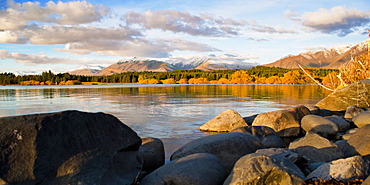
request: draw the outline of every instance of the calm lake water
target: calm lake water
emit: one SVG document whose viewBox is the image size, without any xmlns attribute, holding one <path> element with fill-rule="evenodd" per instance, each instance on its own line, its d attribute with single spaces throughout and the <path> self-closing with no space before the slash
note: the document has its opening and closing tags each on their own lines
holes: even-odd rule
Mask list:
<svg viewBox="0 0 370 185">
<path fill-rule="evenodd" d="M 91 112 L 103 112 L 114 115 L 135 131 L 142 137 L 153 137 L 161 139 L 165 143 L 166 159 L 170 156 L 172 152 L 189 141 L 205 136 L 205 133 L 199 132 L 198 127 L 227 109 L 233 109 L 238 112 L 244 117 L 260 113 L 282 109 L 300 104 L 315 104 L 330 93 L 315 85 L 82 85 L 80 86 L 0 86 L 0 117 L 39 113 L 55 112 L 66 110 L 77 110 Z"/>
</svg>

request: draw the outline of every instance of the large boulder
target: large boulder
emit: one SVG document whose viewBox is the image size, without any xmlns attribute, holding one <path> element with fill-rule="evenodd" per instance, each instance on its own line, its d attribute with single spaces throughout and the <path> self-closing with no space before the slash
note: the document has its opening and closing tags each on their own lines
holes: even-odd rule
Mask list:
<svg viewBox="0 0 370 185">
<path fill-rule="evenodd" d="M 350 130 L 350 123 L 341 117 L 337 115 L 333 115 L 333 116 L 326 118 L 327 119 L 331 121 L 336 124 L 338 128 L 338 132 L 342 132 L 340 133 L 346 132 L 349 128 Z"/>
<path fill-rule="evenodd" d="M 303 183 L 304 175 L 297 166 L 296 166 L 289 160 L 285 158 L 280 160 L 263 155 L 254 153 L 244 156 L 237 161 L 232 171 L 224 183 L 224 185 L 254 184 L 274 185 L 278 184 L 291 185 L 299 185 Z"/>
<path fill-rule="evenodd" d="M 370 79 L 366 79 L 349 85 L 341 89 L 337 90 L 330 94 L 325 98 L 315 105 L 322 109 L 327 109 L 333 111 L 342 111 L 346 110 L 349 106 L 354 105 L 358 106 L 359 107 L 368 107 L 370 103 Z"/>
<path fill-rule="evenodd" d="M 370 124 L 370 111 L 366 111 L 361 113 L 360 113 L 354 117 L 353 118 L 352 120 L 357 127 L 359 128 L 364 126 L 365 125 Z"/>
<path fill-rule="evenodd" d="M 335 143 L 344 154 L 344 157 L 353 157 L 351 156 L 359 155 L 358 153 L 353 146 L 349 145 L 347 140 L 339 140 L 335 142 Z"/>
<path fill-rule="evenodd" d="M 229 173 L 237 160 L 241 157 L 250 153 L 254 152 L 258 149 L 263 148 L 263 145 L 257 137 L 251 134 L 247 133 L 234 132 L 232 133 L 226 133 L 211 135 L 201 138 L 192 141 L 186 144 L 172 154 L 171 161 L 176 159 L 190 155 L 196 153 L 208 153 L 214 155 L 222 161 L 222 163 L 225 167 L 227 173 Z"/>
<path fill-rule="evenodd" d="M 299 167 L 301 169 L 305 169 L 307 166 L 307 160 L 291 150 L 292 149 L 278 148 L 269 148 L 265 149 L 260 149 L 255 152 L 255 153 L 264 155 L 281 161 L 286 158 L 287 159 L 288 159 L 293 163 Z"/>
<path fill-rule="evenodd" d="M 316 133 L 324 137 L 328 137 L 330 135 L 332 136 L 337 134 L 338 132 L 338 126 L 334 123 L 331 121 L 320 116 L 314 115 L 305 115 L 301 121 L 301 127 L 306 131 L 311 131 Z"/>
<path fill-rule="evenodd" d="M 240 127 L 233 130 L 230 132 L 240 132 L 249 133 L 253 135 L 254 135 L 260 139 L 265 148 L 280 148 L 285 146 L 283 141 L 282 140 L 279 136 L 272 128 L 263 126 L 243 126 L 245 127 Z"/>
<path fill-rule="evenodd" d="M 140 152 L 144 162 L 142 170 L 148 173 L 149 173 L 155 170 L 165 164 L 165 156 L 164 145 L 162 141 L 160 139 L 147 137 L 149 138 L 142 138 L 142 144 L 139 149 Z"/>
<path fill-rule="evenodd" d="M 339 147 L 325 138 L 313 132 L 310 131 L 306 133 L 305 137 L 301 138 L 300 139 L 290 143 L 289 148 L 290 149 L 294 149 L 294 152 L 298 153 L 300 156 L 304 157 L 307 161 L 311 163 L 320 162 L 326 162 L 338 159 L 344 157 L 344 153 L 339 149 Z"/>
<path fill-rule="evenodd" d="M 231 109 L 228 109 L 218 115 L 201 126 L 200 125 L 199 130 L 204 131 L 224 132 L 227 132 L 239 127 L 246 126 L 247 126 L 247 123 L 239 113 Z"/>
<path fill-rule="evenodd" d="M 225 171 L 224 167 L 219 159 L 213 155 L 205 153 L 197 153 L 181 158 L 172 161 L 159 168 L 145 177 L 140 181 L 140 185 L 167 185 L 171 184 L 192 185 L 213 185 L 222 184 L 225 179 Z"/>
<path fill-rule="evenodd" d="M 320 166 L 306 177 L 306 180 L 314 178 L 319 178 L 325 180 L 329 180 L 334 179 L 345 183 L 356 179 L 365 179 L 369 174 L 369 161 L 358 155 L 356 156 L 351 157 L 344 159 L 340 159 L 327 163 L 324 164 Z"/>
<path fill-rule="evenodd" d="M 279 111 L 274 111 L 266 113 L 262 113 L 258 115 L 255 119 L 252 124 L 252 126 L 266 126 L 271 128 L 276 132 L 277 132 L 280 137 L 288 137 L 299 136 L 301 132 L 301 129 L 300 124 L 298 119 L 297 121 L 297 116 L 296 112 L 287 110 L 277 110 Z"/>
<path fill-rule="evenodd" d="M 348 144 L 353 147 L 359 154 L 365 157 L 369 160 L 370 160 L 370 124 L 369 124 L 357 129 L 357 131 L 356 132 L 352 134 L 348 140 Z"/>
<path fill-rule="evenodd" d="M 2 149 L 0 151 L 0 179 L 10 184 L 16 183 L 37 184 L 105 184 L 109 183 L 132 184 L 141 170 L 143 160 L 139 157 L 138 150 L 141 144 L 141 140 L 133 130 L 118 120 L 114 116 L 102 113 L 88 113 L 76 111 L 65 111 L 54 113 L 40 114 L 0 118 L 0 145 Z"/>
<path fill-rule="evenodd" d="M 303 117 L 307 115 L 311 114 L 311 112 L 309 108 L 303 105 L 299 105 L 288 109 L 286 109 L 292 111 L 296 113 L 295 116 L 296 114 L 296 119 L 300 122 Z"/>
</svg>

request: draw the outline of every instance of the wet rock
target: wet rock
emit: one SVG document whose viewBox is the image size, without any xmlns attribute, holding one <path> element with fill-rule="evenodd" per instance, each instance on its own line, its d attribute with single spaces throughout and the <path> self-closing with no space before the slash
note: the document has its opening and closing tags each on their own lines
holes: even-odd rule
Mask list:
<svg viewBox="0 0 370 185">
<path fill-rule="evenodd" d="M 283 158 L 280 160 L 260 154 L 255 153 L 244 156 L 237 161 L 232 171 L 224 183 L 224 185 L 252 184 L 261 184 L 268 185 L 283 184 L 287 185 L 292 184 L 302 184 L 304 180 L 304 175 L 297 166 L 294 165 L 289 159 Z"/>
<path fill-rule="evenodd" d="M 369 174 L 368 169 L 369 171 L 369 164 L 368 160 L 365 159 L 358 155 L 349 158 L 336 160 L 328 163 L 326 163 L 320 166 L 306 177 L 306 179 L 319 178 L 326 180 L 334 179 L 338 181 L 346 182 L 357 179 L 362 179 L 366 178 Z"/>
<path fill-rule="evenodd" d="M 307 132 L 305 137 L 299 139 L 289 144 L 289 149 L 294 149 L 294 152 L 298 153 L 300 156 L 304 157 L 307 161 L 311 163 L 320 162 L 325 162 L 335 160 L 341 158 L 345 157 L 344 156 L 343 152 L 339 149 L 339 147 L 325 138 L 320 136 L 317 134 L 313 132 L 309 131 L 310 132 Z"/>
<path fill-rule="evenodd" d="M 246 126 L 247 126 L 247 123 L 239 113 L 231 109 L 228 109 L 218 115 L 198 128 L 200 129 L 198 130 L 205 131 L 223 132 L 227 132 L 239 127 Z"/>
<path fill-rule="evenodd" d="M 213 185 L 222 184 L 225 178 L 225 171 L 224 167 L 219 159 L 213 155 L 205 153 L 198 153 L 196 154 L 192 154 L 182 158 L 179 158 L 168 163 L 154 171 L 140 181 L 140 185 L 166 185 L 170 184 L 193 185 Z"/>
<path fill-rule="evenodd" d="M 332 116 L 328 118 L 326 118 L 336 124 L 338 128 L 338 132 L 344 132 L 348 130 L 349 128 L 350 130 L 350 123 L 348 122 L 344 119 L 337 115 L 334 115 Z"/>
<path fill-rule="evenodd" d="M 324 137 L 333 136 L 337 134 L 338 132 L 338 126 L 334 123 L 331 121 L 320 116 L 314 115 L 305 115 L 301 121 L 301 126 L 305 131 L 309 131 L 314 132 Z"/>
<path fill-rule="evenodd" d="M 278 148 L 286 146 L 284 144 L 284 143 L 277 133 L 272 129 L 270 127 L 260 126 L 243 126 L 245 127 L 240 127 L 233 130 L 230 132 L 240 132 L 249 133 L 253 135 L 254 135 L 260 139 L 262 143 L 265 148 Z"/>
<path fill-rule="evenodd" d="M 232 133 L 226 133 L 211 135 L 201 138 L 192 141 L 186 144 L 172 154 L 171 161 L 179 158 L 187 156 L 191 154 L 198 153 L 208 153 L 214 155 L 222 161 L 222 163 L 225 167 L 227 173 L 229 173 L 237 160 L 241 157 L 247 154 L 255 152 L 258 149 L 263 148 L 263 146 L 259 139 L 255 136 L 251 134 L 247 133 L 234 132 Z"/>
<path fill-rule="evenodd" d="M 354 133 L 351 136 L 348 140 L 348 144 L 353 147 L 354 147 L 357 152 L 361 155 L 365 157 L 369 160 L 370 160 L 370 126 L 369 124 L 360 128 Z"/>
<path fill-rule="evenodd" d="M 366 79 L 349 85 L 330 94 L 325 98 L 316 104 L 320 109 L 327 109 L 333 111 L 342 111 L 346 110 L 349 106 L 354 105 L 355 105 L 359 107 L 367 107 L 370 103 L 370 79 Z"/>
<path fill-rule="evenodd" d="M 141 144 L 141 140 L 133 130 L 118 120 L 114 116 L 102 113 L 90 113 L 75 111 L 64 111 L 56 113 L 40 114 L 0 118 L 0 145 L 2 149 L 0 152 L 0 179 L 10 184 L 20 183 L 31 184 L 106 184 L 107 180 L 113 183 L 128 184 L 132 184 L 135 180 L 142 167 L 142 162 L 137 151 Z"/>
<path fill-rule="evenodd" d="M 370 124 L 370 111 L 364 111 L 366 112 L 362 112 L 355 116 L 352 120 L 357 127 L 359 128 L 364 126 L 365 125 Z"/>
<path fill-rule="evenodd" d="M 360 108 L 355 105 L 350 105 L 352 106 L 347 107 L 344 117 L 346 119 L 351 119 L 360 113 L 365 111 L 364 109 Z"/>
<path fill-rule="evenodd" d="M 252 126 L 266 126 L 271 128 L 276 132 L 277 132 L 280 137 L 284 137 L 299 136 L 301 132 L 301 129 L 299 121 L 297 120 L 297 116 L 295 112 L 294 111 L 284 110 L 277 110 L 279 111 L 274 111 L 266 113 L 259 114 L 255 119 L 252 124 Z"/>
<path fill-rule="evenodd" d="M 163 142 L 159 139 L 155 138 L 142 138 L 142 144 L 139 149 L 140 152 L 144 162 L 142 170 L 148 173 L 149 173 L 155 170 L 165 164 L 165 154 Z"/>
</svg>

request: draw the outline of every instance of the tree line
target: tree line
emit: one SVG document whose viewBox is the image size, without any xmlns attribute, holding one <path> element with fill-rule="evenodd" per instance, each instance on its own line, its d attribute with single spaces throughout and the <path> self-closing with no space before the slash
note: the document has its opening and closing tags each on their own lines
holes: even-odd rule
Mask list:
<svg viewBox="0 0 370 185">
<path fill-rule="evenodd" d="M 167 84 L 172 84 L 176 83 L 183 84 L 207 84 L 211 83 L 216 84 L 295 84 L 303 84 L 312 83 L 312 80 L 300 70 L 296 69 L 288 69 L 276 67 L 257 66 L 247 70 L 239 70 L 235 69 L 231 70 L 215 70 L 211 71 L 191 70 L 184 70 L 161 72 L 152 72 L 148 71 L 142 72 L 126 72 L 118 74 L 103 76 L 94 76 L 74 75 L 67 73 L 63 73 L 55 74 L 50 71 L 44 72 L 40 75 L 30 75 L 18 76 L 12 73 L 0 73 L 0 84 L 5 85 L 17 84 L 22 85 L 74 85 L 81 84 L 80 82 L 116 83 L 125 83 L 156 84 L 160 83 Z M 338 70 L 332 69 L 308 69 L 307 71 L 317 80 L 321 82 L 330 74 L 332 75 L 338 72 Z"/>
</svg>

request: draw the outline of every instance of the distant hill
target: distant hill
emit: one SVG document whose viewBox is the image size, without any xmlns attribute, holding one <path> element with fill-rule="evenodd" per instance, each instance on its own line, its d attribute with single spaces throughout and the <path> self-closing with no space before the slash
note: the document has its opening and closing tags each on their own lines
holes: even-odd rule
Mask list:
<svg viewBox="0 0 370 185">
<path fill-rule="evenodd" d="M 290 55 L 280 59 L 274 62 L 269 64 L 265 64 L 264 66 L 272 67 L 293 68 L 298 68 L 297 62 L 306 68 L 319 68 L 334 69 L 338 69 L 341 65 L 350 60 L 352 55 L 362 55 L 366 54 L 367 50 L 367 45 L 366 41 L 360 43 L 351 45 L 343 45 L 319 51 L 312 51 L 304 52 L 294 56 Z"/>
<path fill-rule="evenodd" d="M 124 72 L 137 72 L 146 71 L 161 72 L 179 70 L 197 69 L 205 71 L 211 70 L 232 69 L 250 69 L 258 64 L 254 62 L 245 62 L 244 59 L 222 58 L 218 58 L 202 56 L 203 57 L 194 57 L 185 59 L 183 58 L 179 58 L 169 59 L 165 61 L 142 59 L 135 58 L 130 60 L 122 60 L 116 63 L 104 68 L 98 70 L 87 67 L 82 69 L 80 68 L 67 72 L 71 74 L 82 75 L 107 75 L 118 74 Z"/>
</svg>

